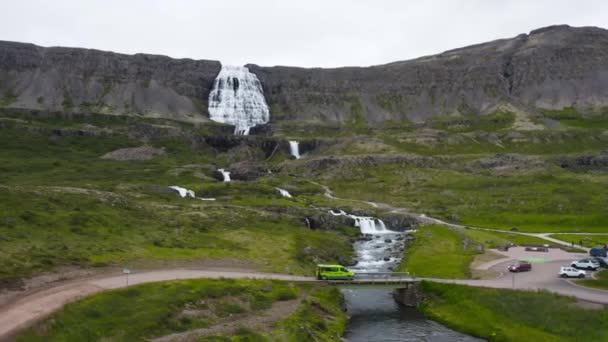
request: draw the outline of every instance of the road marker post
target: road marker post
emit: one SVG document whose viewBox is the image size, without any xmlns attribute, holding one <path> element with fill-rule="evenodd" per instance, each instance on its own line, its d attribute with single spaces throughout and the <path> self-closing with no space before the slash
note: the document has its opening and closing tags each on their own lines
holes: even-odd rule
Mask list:
<svg viewBox="0 0 608 342">
<path fill-rule="evenodd" d="M 126 279 L 126 287 L 130 286 L 129 285 L 129 275 L 131 272 L 131 270 L 126 268 L 125 267 L 122 271 L 124 275 L 125 273 Z"/>
</svg>

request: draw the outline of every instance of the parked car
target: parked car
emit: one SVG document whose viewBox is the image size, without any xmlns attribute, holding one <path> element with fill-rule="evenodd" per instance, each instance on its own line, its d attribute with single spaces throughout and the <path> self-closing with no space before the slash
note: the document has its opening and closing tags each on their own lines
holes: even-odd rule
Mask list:
<svg viewBox="0 0 608 342">
<path fill-rule="evenodd" d="M 586 273 L 584 270 L 580 270 L 576 268 L 572 267 L 561 267 L 560 269 L 559 276 L 563 278 L 574 277 L 580 278 L 584 278 L 586 277 Z"/>
<path fill-rule="evenodd" d="M 508 267 L 508 269 L 510 272 L 514 272 L 531 271 L 532 267 L 531 263 L 527 261 L 517 261 L 519 262 L 513 264 Z"/>
<path fill-rule="evenodd" d="M 577 261 L 573 261 L 570 266 L 580 269 L 594 270 L 593 271 L 597 270 L 600 266 L 600 264 L 596 261 L 592 259 L 582 259 Z"/>
<path fill-rule="evenodd" d="M 593 247 L 592 249 L 591 247 L 589 254 L 593 257 L 608 257 L 608 251 L 606 248 L 602 247 Z"/>
<path fill-rule="evenodd" d="M 608 258 L 606 257 L 594 257 L 592 259 L 598 262 L 600 266 L 600 267 L 607 268 L 608 268 Z"/>
<path fill-rule="evenodd" d="M 317 265 L 317 278 L 320 280 L 352 280 L 355 274 L 351 271 L 340 265 Z"/>
</svg>

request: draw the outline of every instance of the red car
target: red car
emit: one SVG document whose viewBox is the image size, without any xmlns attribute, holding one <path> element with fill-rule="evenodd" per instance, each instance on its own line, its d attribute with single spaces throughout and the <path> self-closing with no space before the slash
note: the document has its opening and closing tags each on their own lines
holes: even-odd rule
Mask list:
<svg viewBox="0 0 608 342">
<path fill-rule="evenodd" d="M 518 262 L 509 266 L 508 269 L 511 272 L 515 272 L 530 271 L 532 268 L 531 263 L 526 261 L 518 261 Z"/>
</svg>

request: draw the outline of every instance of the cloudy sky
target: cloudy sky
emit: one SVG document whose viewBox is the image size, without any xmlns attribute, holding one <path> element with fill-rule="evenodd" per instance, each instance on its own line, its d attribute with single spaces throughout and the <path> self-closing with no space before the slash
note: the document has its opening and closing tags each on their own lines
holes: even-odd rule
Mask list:
<svg viewBox="0 0 608 342">
<path fill-rule="evenodd" d="M 312 66 L 329 67 L 349 65 L 372 65 L 413 58 L 467 45 L 528 32 L 533 29 L 554 24 L 568 24 L 574 26 L 608 26 L 608 1 L 604 0 L 455 0 L 451 1 L 429 0 L 301 0 L 297 1 L 277 0 L 72 0 L 0 0 L 0 40 L 24 41 L 46 46 L 61 46 L 84 47 L 128 53 L 142 52 L 200 59 L 215 59 L 227 64 L 243 64 Z"/>
</svg>

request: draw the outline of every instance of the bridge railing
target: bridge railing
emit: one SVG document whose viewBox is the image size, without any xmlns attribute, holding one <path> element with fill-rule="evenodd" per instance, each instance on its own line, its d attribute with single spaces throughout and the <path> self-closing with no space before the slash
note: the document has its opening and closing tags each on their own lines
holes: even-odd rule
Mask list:
<svg viewBox="0 0 608 342">
<path fill-rule="evenodd" d="M 356 272 L 354 278 L 355 280 L 372 279 L 376 279 L 381 280 L 379 279 L 401 280 L 414 280 L 416 276 L 411 276 L 409 272 Z"/>
</svg>

